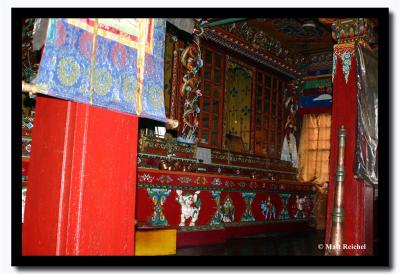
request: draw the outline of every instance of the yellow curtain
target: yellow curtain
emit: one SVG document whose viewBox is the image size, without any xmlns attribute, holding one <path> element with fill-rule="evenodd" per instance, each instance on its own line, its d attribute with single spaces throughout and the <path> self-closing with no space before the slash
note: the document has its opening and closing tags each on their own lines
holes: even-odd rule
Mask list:
<svg viewBox="0 0 400 274">
<path fill-rule="evenodd" d="M 299 150 L 299 159 L 298 180 L 308 182 L 313 182 L 322 194 L 327 191 L 323 187 L 325 183 L 328 183 L 329 179 L 329 166 L 330 142 L 331 114 L 308 114 L 303 116 L 303 122 L 300 139 Z"/>
</svg>

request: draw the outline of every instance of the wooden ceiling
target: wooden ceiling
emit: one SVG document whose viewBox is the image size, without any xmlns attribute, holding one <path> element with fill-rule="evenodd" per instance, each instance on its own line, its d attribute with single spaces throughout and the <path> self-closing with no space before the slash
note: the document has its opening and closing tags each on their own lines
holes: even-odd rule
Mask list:
<svg viewBox="0 0 400 274">
<path fill-rule="evenodd" d="M 244 40 L 253 46 L 256 50 L 260 48 L 280 58 L 297 67 L 306 68 L 310 68 L 310 65 L 314 69 L 331 66 L 331 55 L 335 42 L 332 37 L 332 23 L 347 18 L 317 18 L 295 17 L 278 18 L 202 18 L 203 27 L 218 28 L 229 32 L 240 40 Z M 375 31 L 378 27 L 377 19 L 369 18 L 372 21 Z M 235 37 L 235 43 L 239 42 Z"/>
<path fill-rule="evenodd" d="M 247 20 L 248 25 L 257 29 L 264 31 L 281 42 L 284 47 L 295 51 L 304 55 L 321 52 L 332 51 L 334 42 L 331 35 L 330 22 L 331 22 L 330 18 L 322 18 L 321 22 L 318 18 L 263 18 L 259 19 L 253 19 Z M 336 19 L 332 18 L 332 22 Z"/>
</svg>

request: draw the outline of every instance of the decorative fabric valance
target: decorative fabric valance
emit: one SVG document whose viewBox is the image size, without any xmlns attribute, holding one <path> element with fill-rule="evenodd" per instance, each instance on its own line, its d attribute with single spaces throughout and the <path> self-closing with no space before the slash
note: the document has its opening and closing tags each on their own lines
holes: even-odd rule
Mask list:
<svg viewBox="0 0 400 274">
<path fill-rule="evenodd" d="M 163 95 L 164 73 L 164 46 L 166 25 L 165 19 L 139 18 L 126 19 L 92 18 L 77 19 L 49 19 L 45 46 L 38 74 L 34 82 L 39 88 L 40 92 L 48 95 L 128 113 L 161 121 L 166 121 Z"/>
</svg>

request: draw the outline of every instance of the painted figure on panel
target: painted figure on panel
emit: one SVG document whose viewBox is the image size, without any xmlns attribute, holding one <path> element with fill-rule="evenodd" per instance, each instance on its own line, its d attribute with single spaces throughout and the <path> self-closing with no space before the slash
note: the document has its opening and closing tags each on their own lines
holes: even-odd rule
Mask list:
<svg viewBox="0 0 400 274">
<path fill-rule="evenodd" d="M 281 160 L 283 160 L 291 162 L 293 167 L 298 167 L 298 158 L 296 140 L 294 133 L 297 131 L 296 119 L 296 115 L 298 108 L 297 95 L 300 84 L 296 80 L 289 83 L 290 96 L 286 99 L 285 103 L 285 107 L 288 113 L 287 120 L 285 124 L 285 134 L 281 154 Z"/>
<path fill-rule="evenodd" d="M 296 201 L 297 211 L 295 217 L 296 218 L 305 218 L 305 214 L 304 209 L 305 209 L 308 198 L 309 197 L 305 196 L 302 198 L 297 195 L 296 196 Z"/>
<path fill-rule="evenodd" d="M 261 202 L 261 206 L 262 212 L 266 220 L 267 219 L 275 219 L 276 217 L 275 213 L 276 211 L 275 207 L 271 201 L 271 199 L 269 195 L 267 201 L 263 201 Z"/>
<path fill-rule="evenodd" d="M 233 222 L 234 220 L 235 212 L 235 208 L 232 199 L 227 195 L 224 202 L 223 207 L 223 222 Z"/>
<path fill-rule="evenodd" d="M 195 226 L 195 224 L 198 218 L 200 209 L 201 207 L 201 200 L 197 198 L 200 192 L 201 191 L 197 191 L 193 194 L 195 195 L 188 193 L 182 194 L 182 190 L 176 190 L 177 195 L 178 195 L 176 199 L 178 201 L 181 206 L 181 220 L 179 226 L 185 226 L 185 221 L 190 218 L 191 218 L 191 222 L 190 222 L 189 226 Z"/>
</svg>

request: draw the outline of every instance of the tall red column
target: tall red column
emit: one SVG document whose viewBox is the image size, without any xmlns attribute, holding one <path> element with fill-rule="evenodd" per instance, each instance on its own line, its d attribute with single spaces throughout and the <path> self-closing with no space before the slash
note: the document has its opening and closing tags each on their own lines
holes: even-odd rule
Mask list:
<svg viewBox="0 0 400 274">
<path fill-rule="evenodd" d="M 134 255 L 134 236 L 136 173 L 138 124 L 137 117 L 83 104 L 38 95 L 36 109 L 35 125 L 32 135 L 32 149 L 23 234 L 22 255 Z"/>
<path fill-rule="evenodd" d="M 344 255 L 373 255 L 373 187 L 356 178 L 353 169 L 355 158 L 355 149 L 357 124 L 357 67 L 355 53 L 356 49 L 355 38 L 362 42 L 368 41 L 368 34 L 365 29 L 371 28 L 368 22 L 361 19 L 355 19 L 353 20 L 345 20 L 337 22 L 334 26 L 334 37 L 340 42 L 334 46 L 334 58 L 337 62 L 334 66 L 333 85 L 333 93 L 331 139 L 330 172 L 330 182 L 328 192 L 327 217 L 325 243 L 329 245 L 330 241 L 332 222 L 332 211 L 334 202 L 335 180 L 335 175 L 338 153 L 338 131 L 341 125 L 344 125 L 347 134 L 346 139 L 346 148 L 344 157 L 345 173 L 343 204 L 345 216 L 343 225 L 344 229 L 343 243 L 347 245 L 346 250 L 344 247 Z M 354 37 L 354 32 L 358 33 L 360 37 Z"/>
</svg>

